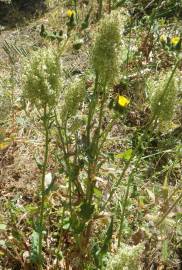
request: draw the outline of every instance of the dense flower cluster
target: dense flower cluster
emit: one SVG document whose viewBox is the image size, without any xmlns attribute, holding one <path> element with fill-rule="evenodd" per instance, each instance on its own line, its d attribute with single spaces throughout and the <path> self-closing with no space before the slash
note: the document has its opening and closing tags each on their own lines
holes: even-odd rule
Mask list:
<svg viewBox="0 0 182 270">
<path fill-rule="evenodd" d="M 92 52 L 92 64 L 95 71 L 98 75 L 102 83 L 108 85 L 113 83 L 118 73 L 119 59 L 118 51 L 120 46 L 120 32 L 119 23 L 116 19 L 111 16 L 112 17 L 106 17 L 102 22 L 98 33 L 96 37 L 95 43 Z"/>
<path fill-rule="evenodd" d="M 55 54 L 51 48 L 46 48 L 38 50 L 32 53 L 30 58 L 27 58 L 25 61 L 23 76 L 24 92 L 24 97 L 28 99 L 32 104 L 39 108 L 43 108 L 46 104 L 50 107 L 54 106 L 58 100 L 58 98 L 61 86 L 60 81 L 61 83 L 61 67 L 58 55 Z"/>
<path fill-rule="evenodd" d="M 171 71 L 166 73 L 161 73 L 158 80 L 149 80 L 148 83 L 149 93 L 151 104 L 151 108 L 153 115 L 154 115 L 160 120 L 165 121 L 169 121 L 172 119 L 174 110 L 176 104 L 177 92 L 178 91 L 177 80 L 175 76 L 170 79 L 169 79 L 171 75 Z"/>
<path fill-rule="evenodd" d="M 65 91 L 65 93 L 63 97 L 63 103 L 61 107 L 61 116 L 63 122 L 66 118 L 70 117 L 69 118 L 75 115 L 79 107 L 81 102 L 83 102 L 84 96 L 85 98 L 86 89 L 84 80 L 76 80 L 75 82 L 70 85 L 69 86 Z"/>
</svg>

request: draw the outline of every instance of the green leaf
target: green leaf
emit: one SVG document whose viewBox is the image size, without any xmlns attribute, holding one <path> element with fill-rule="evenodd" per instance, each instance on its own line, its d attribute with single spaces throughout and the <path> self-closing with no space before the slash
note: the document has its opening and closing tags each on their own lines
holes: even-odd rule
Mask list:
<svg viewBox="0 0 182 270">
<path fill-rule="evenodd" d="M 73 47 L 75 50 L 79 50 L 84 43 L 84 40 L 82 39 L 78 39 L 74 42 Z"/>
<path fill-rule="evenodd" d="M 87 203 L 83 203 L 80 208 L 81 209 L 80 214 L 80 215 L 83 219 L 88 220 L 90 218 L 94 211 L 94 207 L 95 209 L 94 205 L 89 204 Z"/>
<path fill-rule="evenodd" d="M 108 250 L 110 242 L 112 238 L 113 230 L 113 217 L 111 217 L 111 221 L 106 234 L 106 239 L 105 237 L 104 243 L 101 249 L 101 251 L 102 255 L 106 254 Z"/>
<path fill-rule="evenodd" d="M 7 225 L 5 224 L 0 224 L 0 230 L 6 230 Z"/>
<path fill-rule="evenodd" d="M 164 240 L 162 244 L 162 259 L 165 263 L 167 260 L 169 255 L 168 248 L 168 240 Z"/>
<path fill-rule="evenodd" d="M 21 232 L 18 230 L 13 228 L 12 230 L 12 234 L 15 239 L 20 242 L 21 242 L 22 238 Z"/>
<path fill-rule="evenodd" d="M 98 243 L 95 243 L 92 249 L 92 253 L 95 263 L 96 267 L 99 269 L 100 269 L 101 261 L 102 261 L 102 257 L 100 257 L 100 248 Z"/>
<path fill-rule="evenodd" d="M 84 29 L 88 28 L 89 24 L 89 20 L 92 9 L 92 6 L 89 11 L 81 25 L 82 29 Z"/>
<path fill-rule="evenodd" d="M 59 223 L 61 224 L 63 229 L 66 230 L 68 230 L 70 226 L 70 218 L 69 217 L 65 217 L 62 222 L 62 218 Z"/>
<path fill-rule="evenodd" d="M 37 231 L 33 230 L 32 237 L 31 254 L 30 258 L 32 263 L 35 263 L 39 261 L 38 255 L 39 249 L 39 233 Z"/>
<path fill-rule="evenodd" d="M 99 190 L 96 186 L 94 189 L 94 193 L 97 198 L 101 198 L 102 197 L 102 193 L 101 190 Z"/>
<path fill-rule="evenodd" d="M 133 150 L 131 149 L 126 150 L 125 152 L 117 154 L 114 156 L 117 158 L 123 159 L 127 161 L 130 160 L 131 156 L 132 157 Z"/>
<path fill-rule="evenodd" d="M 43 163 L 37 159 L 35 158 L 34 158 L 37 166 L 39 170 L 42 170 L 43 168 Z"/>
<path fill-rule="evenodd" d="M 78 216 L 77 212 L 73 213 L 72 212 L 72 216 L 70 220 L 71 224 L 71 228 L 74 232 L 76 234 L 80 234 L 83 230 L 85 226 L 85 219 L 84 222 L 80 219 L 79 214 Z"/>
</svg>

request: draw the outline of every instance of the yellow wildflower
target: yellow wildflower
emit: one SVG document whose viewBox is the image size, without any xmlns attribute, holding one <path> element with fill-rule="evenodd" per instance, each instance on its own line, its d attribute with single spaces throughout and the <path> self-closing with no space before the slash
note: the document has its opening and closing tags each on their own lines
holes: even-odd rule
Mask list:
<svg viewBox="0 0 182 270">
<path fill-rule="evenodd" d="M 130 102 L 130 100 L 123 96 L 119 95 L 118 102 L 118 104 L 122 107 L 126 107 Z"/>
<path fill-rule="evenodd" d="M 180 41 L 180 37 L 178 36 L 174 36 L 176 37 L 171 38 L 171 43 L 173 46 L 177 46 L 178 45 Z"/>
<path fill-rule="evenodd" d="M 74 16 L 75 15 L 75 11 L 70 9 L 67 11 L 67 16 L 70 17 L 73 15 Z"/>
<path fill-rule="evenodd" d="M 161 35 L 160 38 L 160 42 L 162 43 L 166 43 L 167 41 L 167 37 L 165 35 Z"/>
<path fill-rule="evenodd" d="M 1 142 L 0 143 L 0 151 L 2 151 L 9 147 L 10 143 L 11 142 L 5 141 Z"/>
</svg>

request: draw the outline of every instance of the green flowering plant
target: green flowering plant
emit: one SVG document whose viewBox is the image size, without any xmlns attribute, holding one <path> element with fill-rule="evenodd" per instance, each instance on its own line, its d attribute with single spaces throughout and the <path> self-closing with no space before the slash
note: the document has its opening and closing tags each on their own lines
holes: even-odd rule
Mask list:
<svg viewBox="0 0 182 270">
<path fill-rule="evenodd" d="M 23 97 L 25 102 L 28 101 L 32 104 L 31 105 L 36 107 L 39 112 L 39 116 L 41 120 L 44 131 L 45 140 L 44 153 L 44 159 L 42 164 L 38 164 L 42 172 L 42 176 L 40 185 L 41 193 L 40 200 L 38 221 L 37 219 L 35 228 L 32 234 L 32 251 L 31 258 L 32 262 L 38 265 L 38 269 L 42 269 L 43 261 L 42 247 L 43 245 L 43 234 L 45 223 L 44 221 L 45 217 L 46 187 L 45 179 L 47 167 L 49 150 L 49 144 L 50 140 L 49 135 L 52 122 L 52 117 L 53 109 L 59 100 L 59 95 L 61 88 L 61 70 L 60 59 L 59 54 L 54 52 L 52 48 L 43 48 L 36 51 L 31 54 L 30 57 L 26 58 L 24 64 L 24 68 L 22 77 L 23 83 Z"/>
<path fill-rule="evenodd" d="M 83 76 L 70 83 L 66 80 L 64 87 L 61 87 L 61 71 L 59 55 L 51 49 L 44 49 L 33 53 L 29 59 L 25 60 L 25 66 L 23 76 L 24 94 L 24 98 L 37 108 L 39 112 L 43 114 L 41 118 L 45 133 L 45 150 L 44 161 L 41 165 L 42 172 L 41 189 L 41 201 L 39 211 L 38 227 L 34 230 L 32 238 L 38 242 L 38 250 L 35 245 L 34 254 L 34 263 L 37 263 L 40 270 L 43 265 L 43 245 L 45 226 L 45 204 L 47 196 L 45 185 L 45 179 L 48 159 L 50 136 L 50 127 L 56 136 L 56 140 L 55 157 L 59 164 L 59 173 L 62 174 L 67 196 L 60 210 L 63 214 L 62 221 L 62 225 L 66 221 L 67 226 L 62 228 L 72 239 L 68 247 L 68 253 L 64 254 L 66 264 L 72 267 L 76 264 L 78 269 L 86 269 L 90 265 L 98 269 L 102 269 L 109 248 L 113 233 L 114 227 L 113 217 L 109 216 L 105 227 L 103 239 L 95 245 L 93 243 L 100 232 L 95 233 L 94 227 L 99 220 L 109 200 L 103 201 L 102 193 L 99 189 L 99 178 L 102 174 L 103 164 L 108 160 L 104 155 L 104 145 L 107 139 L 109 133 L 115 123 L 118 113 L 108 110 L 108 93 L 117 80 L 119 72 L 120 60 L 121 31 L 120 24 L 116 17 L 111 12 L 110 16 L 100 22 L 99 31 L 96 35 L 95 41 L 92 47 L 90 60 L 91 64 L 91 69 Z M 118 103 L 123 109 L 129 104 L 130 100 L 123 96 L 119 96 Z M 87 75 L 92 71 L 92 85 L 87 85 Z M 120 178 L 116 184 L 121 180 L 127 167 L 124 167 Z M 61 237 L 56 249 L 60 250 Z M 109 122 L 105 124 L 105 119 L 109 114 Z M 61 99 L 58 98 L 61 90 Z"/>
<path fill-rule="evenodd" d="M 113 118 L 113 112 L 108 111 L 108 91 L 114 84 L 118 77 L 120 60 L 119 58 L 120 38 L 121 40 L 120 27 L 117 18 L 111 15 L 100 22 L 99 29 L 92 47 L 90 56 L 91 68 L 85 75 L 69 84 L 65 87 L 60 104 L 55 111 L 55 116 L 58 138 L 59 151 L 58 157 L 62 170 L 68 181 L 67 192 L 69 199 L 65 207 L 70 226 L 68 230 L 73 236 L 73 241 L 71 250 L 76 250 L 77 256 L 75 259 L 78 265 L 78 269 L 86 269 L 90 259 L 94 263 L 91 258 L 92 246 L 89 239 L 96 237 L 91 235 L 92 228 L 99 213 L 101 201 L 99 202 L 96 194 L 97 186 L 97 178 L 100 174 L 100 170 L 103 164 L 103 146 L 112 127 L 116 118 L 115 114 Z M 101 267 L 103 257 L 107 251 L 112 236 L 113 224 L 112 217 L 105 241 L 100 244 L 100 250 L 95 256 L 102 258 L 97 260 L 96 267 Z M 105 115 L 109 113 L 112 114 L 110 123 L 104 128 L 103 126 Z M 89 86 L 87 84 L 87 76 L 91 71 L 93 83 Z M 79 204 L 75 204 L 75 200 L 79 200 Z"/>
</svg>

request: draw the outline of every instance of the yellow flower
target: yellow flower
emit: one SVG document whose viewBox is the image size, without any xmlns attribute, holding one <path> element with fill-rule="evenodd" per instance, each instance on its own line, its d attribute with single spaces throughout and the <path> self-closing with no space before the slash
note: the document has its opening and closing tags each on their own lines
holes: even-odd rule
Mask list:
<svg viewBox="0 0 182 270">
<path fill-rule="evenodd" d="M 126 107 L 130 102 L 130 100 L 123 96 L 119 95 L 118 102 L 118 104 L 122 107 Z"/>
<path fill-rule="evenodd" d="M 2 141 L 4 142 L 0 142 L 0 151 L 2 151 L 9 147 L 10 143 L 11 142 Z"/>
<path fill-rule="evenodd" d="M 166 43 L 167 41 L 167 37 L 165 35 L 161 35 L 160 38 L 160 42 L 162 43 Z"/>
<path fill-rule="evenodd" d="M 75 15 L 75 11 L 74 10 L 70 10 L 70 8 L 67 12 L 67 16 L 70 17 L 73 15 L 74 16 Z"/>
<path fill-rule="evenodd" d="M 180 37 L 178 36 L 174 36 L 176 37 L 171 38 L 171 43 L 173 46 L 177 46 L 178 45 L 180 41 Z"/>
</svg>

